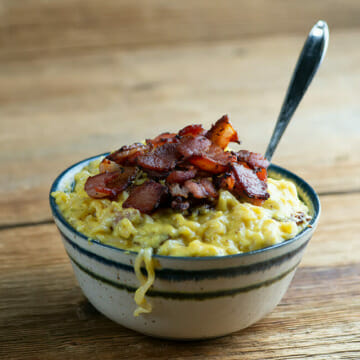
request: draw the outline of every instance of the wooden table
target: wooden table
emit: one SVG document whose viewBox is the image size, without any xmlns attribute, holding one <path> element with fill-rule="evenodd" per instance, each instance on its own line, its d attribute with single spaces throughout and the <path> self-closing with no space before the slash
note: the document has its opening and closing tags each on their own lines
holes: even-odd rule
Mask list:
<svg viewBox="0 0 360 360">
<path fill-rule="evenodd" d="M 29 25 L 38 36 L 26 31 L 25 23 L 15 25 L 16 2 L 0 1 L 0 11 L 14 10 L 6 19 L 5 28 L 15 41 L 9 41 L 2 31 L 0 52 L 0 359 L 360 359 L 360 28 L 335 27 L 326 60 L 306 95 L 274 157 L 274 162 L 297 173 L 313 185 L 320 195 L 323 210 L 319 226 L 307 250 L 290 288 L 280 304 L 269 316 L 245 330 L 216 340 L 184 343 L 148 338 L 113 323 L 95 310 L 82 295 L 48 210 L 48 191 L 53 178 L 66 167 L 80 159 L 168 130 L 176 130 L 189 123 L 202 123 L 208 126 L 223 114 L 228 113 L 239 132 L 243 147 L 261 152 L 265 150 L 296 59 L 304 40 L 303 23 L 298 22 L 294 34 L 280 35 L 279 32 L 285 25 L 276 23 L 276 30 L 266 35 L 244 32 L 237 40 L 227 27 L 227 38 L 209 41 L 200 30 L 194 31 L 196 41 L 190 43 L 190 32 L 168 45 L 166 36 L 174 36 L 180 19 L 168 23 L 170 34 L 165 34 L 150 26 L 142 47 L 135 35 L 128 38 L 117 34 L 116 41 L 99 47 L 98 37 L 84 36 L 83 46 L 79 45 L 85 30 L 80 26 L 83 24 L 71 11 L 70 24 L 82 23 L 63 39 L 55 25 L 55 45 L 44 35 L 51 24 L 29 6 L 37 1 L 27 1 Z M 336 11 L 350 18 L 351 8 L 327 10 L 336 19 Z M 111 7 L 98 16 L 111 22 Z M 56 13 L 59 2 L 48 2 L 51 14 Z M 213 25 L 215 18 L 205 14 L 208 24 Z M 158 33 L 163 42 L 153 44 Z M 360 8 L 353 6 L 353 20 Z M 202 11 L 201 5 L 194 5 L 195 12 Z M 94 8 L 84 17 L 94 15 Z M 42 22 L 42 26 L 34 27 L 36 21 Z"/>
</svg>

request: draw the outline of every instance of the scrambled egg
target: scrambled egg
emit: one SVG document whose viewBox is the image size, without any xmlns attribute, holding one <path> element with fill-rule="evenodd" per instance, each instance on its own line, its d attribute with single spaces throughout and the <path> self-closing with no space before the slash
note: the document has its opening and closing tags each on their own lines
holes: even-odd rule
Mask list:
<svg viewBox="0 0 360 360">
<path fill-rule="evenodd" d="M 141 214 L 137 209 L 123 209 L 122 204 L 126 199 L 128 195 L 125 190 L 117 201 L 90 198 L 84 190 L 84 185 L 88 177 L 98 173 L 100 159 L 91 163 L 75 176 L 75 186 L 70 186 L 64 193 L 59 191 L 52 193 L 60 210 L 69 223 L 77 230 L 92 239 L 96 239 L 106 244 L 123 249 L 137 251 L 142 249 L 153 248 L 153 254 L 172 256 L 217 256 L 237 254 L 267 247 L 284 241 L 293 237 L 306 227 L 310 218 L 308 208 L 299 199 L 295 185 L 289 181 L 268 179 L 268 190 L 271 197 L 261 206 L 256 206 L 249 203 L 240 201 L 227 191 L 221 191 L 215 208 L 200 207 L 187 214 L 178 213 L 171 209 L 162 209 L 151 215 Z"/>
</svg>

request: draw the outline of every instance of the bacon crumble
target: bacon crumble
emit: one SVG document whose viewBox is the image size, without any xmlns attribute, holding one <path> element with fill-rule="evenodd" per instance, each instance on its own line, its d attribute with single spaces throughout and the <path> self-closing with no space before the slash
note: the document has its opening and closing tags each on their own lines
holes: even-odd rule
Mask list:
<svg viewBox="0 0 360 360">
<path fill-rule="evenodd" d="M 236 153 L 236 154 L 238 161 L 245 162 L 253 169 L 262 168 L 267 169 L 267 168 L 270 164 L 268 160 L 264 158 L 261 154 L 252 152 L 245 150 L 240 150 L 240 151 Z"/>
<path fill-rule="evenodd" d="M 124 146 L 107 156 L 100 164 L 100 174 L 88 178 L 84 189 L 90 197 L 115 199 L 123 191 L 130 187 L 129 196 L 123 204 L 123 208 L 134 208 L 143 213 L 152 213 L 160 207 L 169 207 L 178 211 L 185 211 L 200 203 L 213 204 L 219 194 L 219 190 L 224 189 L 229 191 L 238 198 L 256 205 L 261 205 L 269 196 L 267 189 L 267 168 L 270 164 L 262 155 L 244 150 L 236 152 L 225 150 L 230 142 L 240 143 L 237 135 L 227 115 L 223 115 L 207 132 L 201 125 L 188 125 L 177 133 L 163 133 L 152 139 L 147 139 L 145 144 L 138 143 L 128 146 Z M 147 180 L 141 185 L 134 185 L 136 174 L 146 173 Z"/>
<path fill-rule="evenodd" d="M 177 161 L 180 157 L 177 150 L 177 144 L 171 143 L 165 143 L 155 148 L 155 150 L 142 155 L 138 156 L 136 160 L 136 164 L 145 171 L 148 170 L 160 172 L 165 172 L 175 168 Z"/>
<path fill-rule="evenodd" d="M 162 196 L 166 193 L 166 187 L 157 182 L 152 180 L 149 180 L 144 183 L 140 185 L 133 187 L 130 191 L 129 196 L 123 204 L 123 208 L 134 208 L 138 210 L 143 213 L 150 213 L 157 209 L 160 204 Z"/>
<path fill-rule="evenodd" d="M 147 151 L 148 151 L 150 146 L 139 143 L 135 143 L 129 146 L 124 146 L 122 147 L 118 150 L 110 154 L 105 158 L 109 160 L 110 160 L 120 165 L 135 165 L 135 161 L 138 156 L 143 154 Z"/>
<path fill-rule="evenodd" d="M 196 168 L 192 168 L 194 169 L 184 170 L 175 170 L 173 171 L 167 176 L 166 181 L 168 184 L 177 183 L 183 183 L 188 180 L 192 179 L 196 176 L 197 170 Z"/>
<path fill-rule="evenodd" d="M 138 169 L 133 167 L 121 167 L 121 169 L 116 171 L 110 172 L 105 172 L 88 178 L 85 184 L 85 190 L 90 197 L 97 198 L 103 198 L 107 197 L 113 199 L 130 185 L 131 181 L 135 179 Z"/>
</svg>

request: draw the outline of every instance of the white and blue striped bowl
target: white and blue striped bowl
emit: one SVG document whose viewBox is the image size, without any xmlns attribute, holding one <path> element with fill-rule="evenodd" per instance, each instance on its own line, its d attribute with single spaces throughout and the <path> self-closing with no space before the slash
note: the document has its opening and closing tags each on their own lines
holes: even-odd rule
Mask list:
<svg viewBox="0 0 360 360">
<path fill-rule="evenodd" d="M 79 284 L 85 295 L 98 310 L 114 321 L 126 327 L 152 336 L 176 339 L 201 339 L 221 336 L 247 327 L 262 318 L 277 305 L 285 293 L 300 262 L 306 246 L 315 230 L 320 214 L 320 201 L 314 190 L 303 180 L 289 171 L 272 164 L 269 170 L 272 178 L 285 178 L 296 184 L 301 199 L 308 205 L 313 215 L 310 225 L 294 238 L 267 248 L 246 253 L 221 257 L 171 257 L 154 255 L 157 264 L 155 282 L 146 295 L 153 307 L 152 313 L 133 316 L 136 305 L 134 301 L 134 293 L 139 286 L 133 267 L 137 254 L 109 246 L 95 240 L 90 240 L 84 235 L 78 232 L 65 220 L 51 195 L 50 204 L 55 222 L 61 234 L 66 251 L 69 257 Z M 64 190 L 65 186 L 74 179 L 74 175 L 99 155 L 82 161 L 66 169 L 53 183 L 51 191 Z"/>
</svg>

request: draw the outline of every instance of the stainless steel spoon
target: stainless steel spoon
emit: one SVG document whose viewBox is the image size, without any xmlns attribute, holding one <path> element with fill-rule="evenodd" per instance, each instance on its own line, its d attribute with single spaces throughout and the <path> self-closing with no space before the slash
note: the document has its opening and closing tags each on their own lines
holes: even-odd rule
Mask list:
<svg viewBox="0 0 360 360">
<path fill-rule="evenodd" d="M 266 151 L 265 156 L 270 162 L 274 152 L 290 120 L 318 69 L 325 55 L 328 46 L 329 36 L 329 32 L 328 27 L 325 21 L 318 21 L 316 25 L 311 30 L 301 52 L 288 88 L 287 93 L 271 138 Z"/>
</svg>

